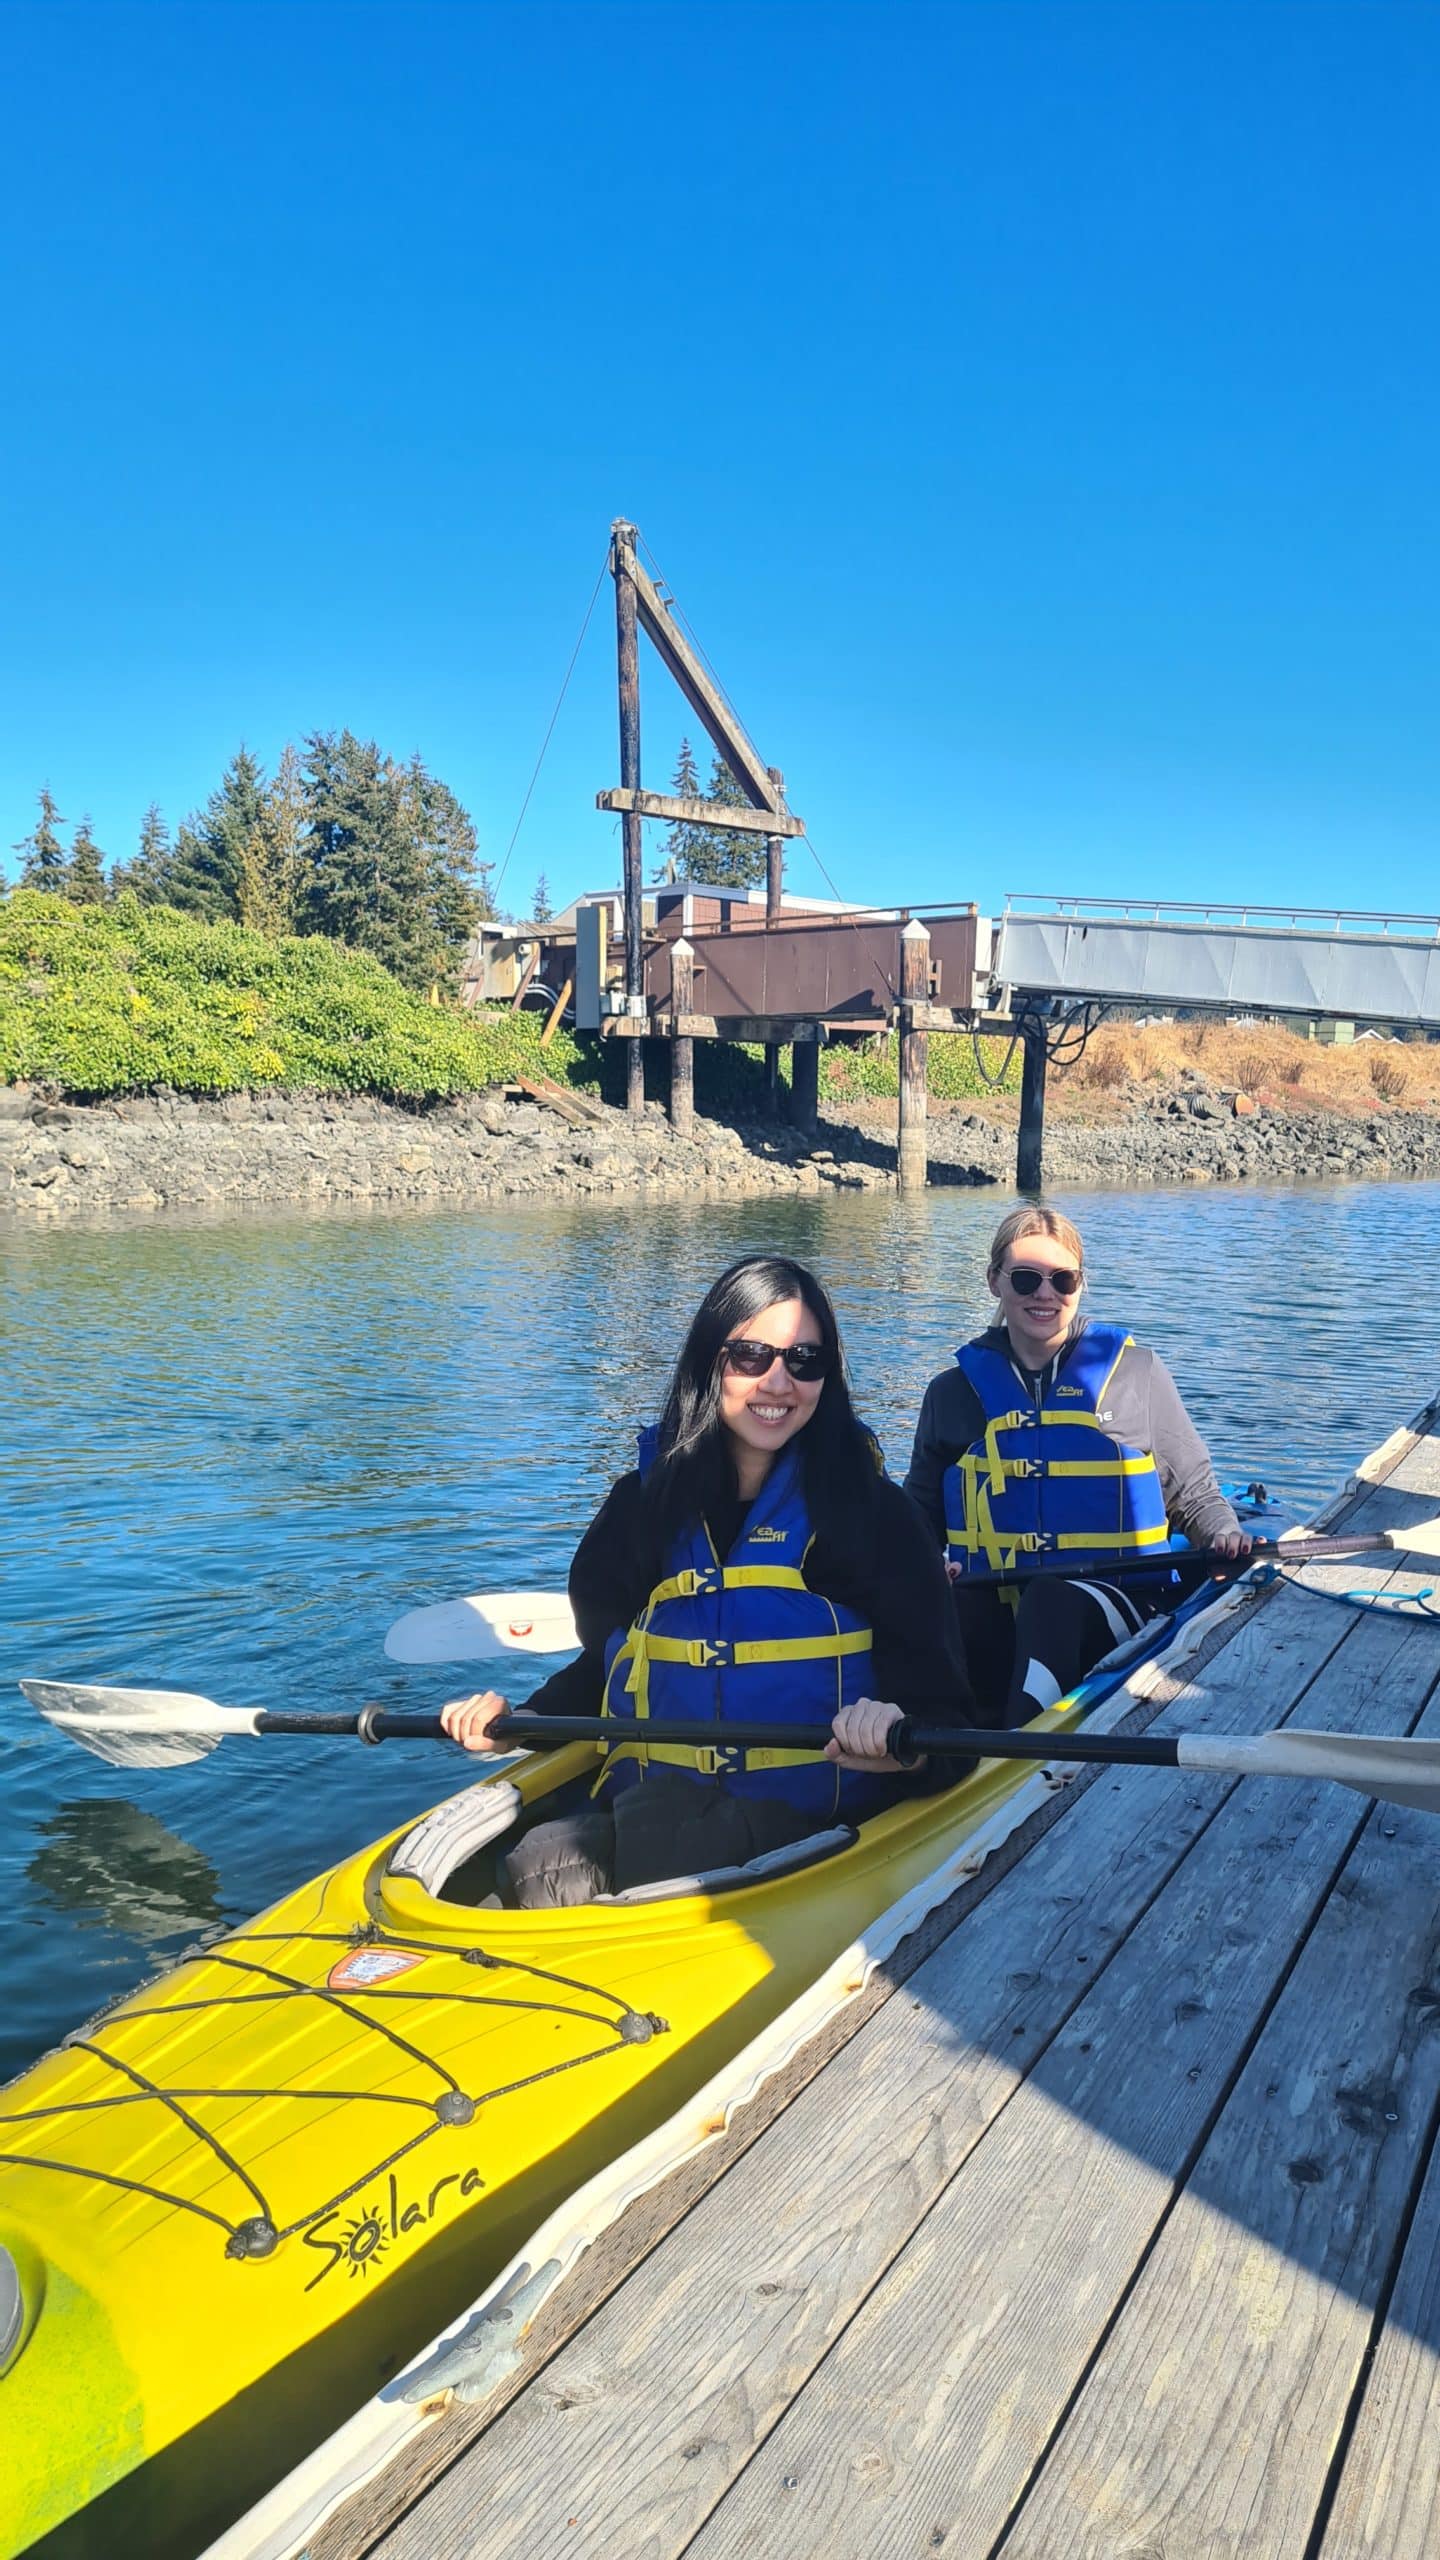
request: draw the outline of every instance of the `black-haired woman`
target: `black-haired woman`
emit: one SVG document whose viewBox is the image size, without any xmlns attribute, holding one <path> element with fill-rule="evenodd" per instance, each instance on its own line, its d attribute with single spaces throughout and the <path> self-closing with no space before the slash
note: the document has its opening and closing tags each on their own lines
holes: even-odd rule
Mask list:
<svg viewBox="0 0 1440 2560">
<path fill-rule="evenodd" d="M 592 1803 L 522 1835 L 501 1863 L 501 1898 L 530 1909 L 746 1861 L 839 1823 L 854 1823 L 904 1793 L 950 1783 L 965 1765 L 950 1760 L 904 1772 L 885 1747 L 897 1717 L 968 1723 L 972 1708 L 942 1564 L 913 1505 L 882 1471 L 875 1442 L 853 1412 L 833 1308 L 814 1275 L 787 1257 L 765 1255 L 737 1262 L 711 1286 L 685 1338 L 658 1427 L 641 1435 L 640 1466 L 614 1484 L 572 1561 L 569 1588 L 583 1652 L 527 1702 L 539 1712 L 644 1717 L 656 1738 L 610 1749 Z M 832 1726 L 824 1754 L 726 1747 L 724 1724 L 736 1720 Z M 490 1690 L 444 1709 L 445 1728 L 468 1749 L 484 1751 L 503 1699 Z M 717 1742 L 706 1752 L 665 1742 L 666 1721 L 714 1718 Z"/>
</svg>

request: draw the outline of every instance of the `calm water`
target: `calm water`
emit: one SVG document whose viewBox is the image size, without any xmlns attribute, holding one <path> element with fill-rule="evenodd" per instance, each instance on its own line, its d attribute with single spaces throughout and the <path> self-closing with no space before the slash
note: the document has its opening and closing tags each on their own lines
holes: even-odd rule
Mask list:
<svg viewBox="0 0 1440 2560">
<path fill-rule="evenodd" d="M 984 1316 L 983 1249 L 1005 1198 L 943 1191 L 916 1205 L 881 1199 L 625 1209 L 583 1206 L 154 1227 L 5 1238 L 0 1329 L 5 1618 L 0 1628 L 0 1883 L 11 1918 L 0 2066 L 7 2073 L 218 1922 L 239 1920 L 312 1871 L 465 1781 L 465 1767 L 442 1746 L 234 1742 L 189 1770 L 138 1774 L 109 1770 L 40 1723 L 12 1686 L 21 1672 L 191 1688 L 229 1703 L 266 1706 L 435 1705 L 465 1681 L 386 1663 L 383 1632 L 405 1608 L 473 1589 L 557 1583 L 608 1479 L 631 1458 L 633 1421 L 652 1415 L 681 1326 L 716 1269 L 744 1248 L 771 1242 L 814 1261 L 836 1290 L 863 1409 L 901 1470 L 924 1382 Z M 1260 1474 L 1291 1503 L 1309 1506 L 1431 1392 L 1440 1362 L 1422 1319 L 1440 1244 L 1440 1184 L 1066 1194 L 1089 1240 L 1095 1314 L 1119 1316 L 1164 1351 L 1224 1473 Z"/>
</svg>

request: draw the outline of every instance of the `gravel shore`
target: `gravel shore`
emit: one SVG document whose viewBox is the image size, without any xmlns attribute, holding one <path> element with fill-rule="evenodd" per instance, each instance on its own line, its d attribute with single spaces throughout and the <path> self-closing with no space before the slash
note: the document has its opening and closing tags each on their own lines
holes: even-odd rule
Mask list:
<svg viewBox="0 0 1440 2560">
<path fill-rule="evenodd" d="M 492 1092 L 413 1111 L 368 1098 L 235 1096 L 205 1102 L 169 1094 L 82 1105 L 12 1087 L 0 1089 L 0 1218 L 52 1221 L 94 1215 L 344 1201 L 405 1203 L 624 1194 L 685 1198 L 892 1188 L 895 1174 L 894 1105 L 860 1105 L 848 1120 L 825 1118 L 813 1139 L 780 1124 L 697 1119 L 692 1139 L 676 1139 L 661 1106 L 651 1103 L 639 1121 L 583 1098 L 583 1127 L 538 1102 Z M 1278 1107 L 1223 1093 L 1195 1074 L 1177 1088 L 1083 1118 L 1052 1111 L 1046 1135 L 1047 1186 L 1433 1175 L 1440 1170 L 1440 1111 L 1378 1108 L 1368 1113 Z M 987 1111 L 938 1106 L 930 1119 L 931 1183 L 1014 1187 L 1015 1108 L 1001 1102 Z"/>
</svg>

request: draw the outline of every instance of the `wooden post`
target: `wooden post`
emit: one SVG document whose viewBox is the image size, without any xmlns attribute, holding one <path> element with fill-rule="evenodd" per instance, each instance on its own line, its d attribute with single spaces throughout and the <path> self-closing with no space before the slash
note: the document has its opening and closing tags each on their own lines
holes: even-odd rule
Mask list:
<svg viewBox="0 0 1440 2560">
<path fill-rule="evenodd" d="M 641 782 L 641 744 L 637 607 L 635 585 L 629 572 L 634 558 L 635 527 L 620 519 L 612 527 L 612 565 L 616 594 L 621 788 L 638 792 Z M 628 1012 L 637 1012 L 636 999 L 643 999 L 643 821 L 637 810 L 627 809 L 622 816 L 626 994 Z M 632 1117 L 641 1115 L 644 1105 L 644 1044 L 640 1037 L 627 1038 L 627 1107 Z"/>
<path fill-rule="evenodd" d="M 784 839 L 771 834 L 766 840 L 766 929 L 779 922 L 782 912 Z M 768 1043 L 766 1051 L 766 1105 L 771 1118 L 778 1117 L 780 1105 L 780 1044 Z M 783 774 L 777 768 L 767 768 L 769 776 L 783 802 Z"/>
<path fill-rule="evenodd" d="M 670 1113 L 671 1124 L 677 1136 L 688 1137 L 694 1132 L 694 1037 L 674 1033 L 671 1048 Z M 683 935 L 674 944 L 671 955 L 671 1008 L 674 1016 L 689 1015 L 694 1011 L 694 948 Z"/>
<path fill-rule="evenodd" d="M 1023 1062 L 1016 1177 L 1018 1190 L 1038 1194 L 1043 1184 L 1043 1139 L 1047 1049 L 1045 1021 L 1030 1016 L 1022 1026 Z"/>
<path fill-rule="evenodd" d="M 803 1132 L 812 1136 L 816 1133 L 818 1113 L 818 1073 L 820 1046 L 819 1040 L 797 1041 L 792 1046 L 791 1106 L 793 1123 Z"/>
<path fill-rule="evenodd" d="M 912 918 L 901 934 L 898 1148 L 897 1153 L 898 1188 L 902 1194 L 925 1190 L 927 1179 L 927 1101 L 928 1033 L 911 1027 L 911 1006 L 929 1001 L 930 935 L 921 921 Z"/>
</svg>

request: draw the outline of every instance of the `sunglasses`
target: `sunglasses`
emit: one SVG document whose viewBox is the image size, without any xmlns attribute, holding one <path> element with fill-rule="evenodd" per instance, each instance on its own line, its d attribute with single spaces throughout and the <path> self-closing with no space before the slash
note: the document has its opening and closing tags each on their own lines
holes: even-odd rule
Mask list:
<svg viewBox="0 0 1440 2560">
<path fill-rule="evenodd" d="M 1004 1278 L 1018 1297 L 1034 1296 L 1048 1279 L 1056 1293 L 1064 1299 L 1073 1296 L 1081 1286 L 1083 1274 L 1078 1271 L 1064 1268 L 1047 1270 L 1031 1266 L 1016 1266 L 1004 1274 Z"/>
<path fill-rule="evenodd" d="M 789 1376 L 798 1383 L 815 1383 L 824 1379 L 832 1367 L 831 1353 L 825 1345 L 816 1343 L 798 1343 L 782 1349 L 761 1341 L 742 1338 L 728 1340 L 723 1347 L 723 1355 L 727 1366 L 741 1376 L 756 1379 L 766 1376 L 776 1360 L 782 1361 Z"/>
</svg>

